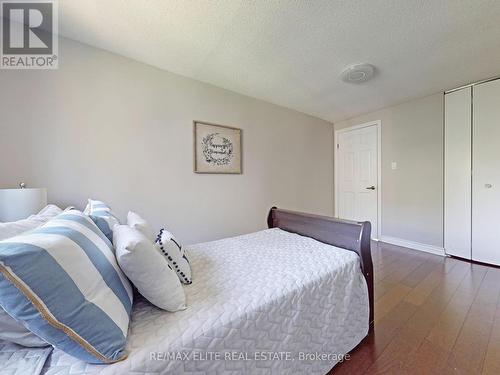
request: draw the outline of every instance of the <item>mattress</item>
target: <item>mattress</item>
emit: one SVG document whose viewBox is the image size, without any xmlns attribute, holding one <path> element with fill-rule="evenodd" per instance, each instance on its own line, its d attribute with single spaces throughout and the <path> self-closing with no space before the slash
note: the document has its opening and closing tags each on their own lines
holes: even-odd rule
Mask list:
<svg viewBox="0 0 500 375">
<path fill-rule="evenodd" d="M 169 313 L 156 308 L 140 297 L 134 305 L 127 345 L 128 359 L 112 365 L 92 365 L 84 363 L 56 349 L 47 360 L 41 373 L 49 375 L 104 374 L 250 374 L 324 374 L 332 368 L 341 356 L 353 349 L 367 334 L 369 309 L 367 286 L 360 270 L 358 255 L 353 252 L 333 247 L 308 238 L 286 232 L 275 228 L 241 236 L 190 246 L 188 250 L 193 272 L 193 285 L 184 286 L 189 307 L 184 311 Z"/>
</svg>

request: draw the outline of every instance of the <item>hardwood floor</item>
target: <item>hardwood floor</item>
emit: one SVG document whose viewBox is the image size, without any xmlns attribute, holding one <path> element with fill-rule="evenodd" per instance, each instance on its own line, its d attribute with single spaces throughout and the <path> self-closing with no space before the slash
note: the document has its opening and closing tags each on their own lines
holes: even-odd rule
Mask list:
<svg viewBox="0 0 500 375">
<path fill-rule="evenodd" d="M 350 359 L 336 366 L 328 375 L 355 374 L 462 374 L 466 375 L 481 374 L 500 374 L 500 268 L 470 263 L 456 259 L 437 256 L 382 243 L 374 243 L 372 247 L 375 282 L 375 330 L 350 355 Z"/>
</svg>

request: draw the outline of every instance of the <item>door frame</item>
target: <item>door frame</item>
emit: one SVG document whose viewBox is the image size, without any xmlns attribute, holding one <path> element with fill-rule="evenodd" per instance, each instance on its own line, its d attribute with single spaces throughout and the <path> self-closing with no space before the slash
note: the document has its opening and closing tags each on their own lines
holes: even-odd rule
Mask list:
<svg viewBox="0 0 500 375">
<path fill-rule="evenodd" d="M 381 176 L 382 146 L 381 142 L 382 128 L 382 124 L 381 120 L 376 120 L 336 130 L 334 130 L 334 202 L 335 206 L 334 213 L 335 217 L 338 218 L 339 197 L 338 190 L 338 167 L 337 163 L 338 159 L 338 144 L 339 134 L 368 127 L 376 126 L 377 130 L 377 204 L 377 233 L 372 235 L 374 240 L 380 240 L 382 232 L 382 204 L 381 206 L 382 198 L 382 180 Z"/>
</svg>

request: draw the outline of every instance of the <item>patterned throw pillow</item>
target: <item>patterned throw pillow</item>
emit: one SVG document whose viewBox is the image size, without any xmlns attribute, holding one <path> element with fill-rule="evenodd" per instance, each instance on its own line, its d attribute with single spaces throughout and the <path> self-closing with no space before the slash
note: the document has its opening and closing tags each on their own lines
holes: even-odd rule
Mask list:
<svg viewBox="0 0 500 375">
<path fill-rule="evenodd" d="M 0 304 L 10 316 L 23 323 L 28 329 L 47 342 L 73 356 L 90 363 L 111 363 L 125 359 L 124 350 L 132 305 L 132 291 L 130 283 L 118 266 L 111 243 L 88 216 L 77 210 L 70 210 L 62 213 L 37 229 L 0 242 Z"/>
<path fill-rule="evenodd" d="M 111 242 L 113 241 L 113 228 L 115 224 L 120 224 L 119 220 L 113 213 L 108 205 L 101 201 L 96 200 L 88 199 L 88 203 L 84 211 L 85 214 L 89 215 L 92 220 Z"/>
<path fill-rule="evenodd" d="M 165 257 L 170 265 L 175 271 L 181 282 L 185 284 L 191 284 L 192 282 L 191 270 L 189 261 L 185 252 L 181 245 L 175 239 L 170 232 L 164 229 L 161 229 L 156 239 L 156 245 L 161 254 Z"/>
</svg>

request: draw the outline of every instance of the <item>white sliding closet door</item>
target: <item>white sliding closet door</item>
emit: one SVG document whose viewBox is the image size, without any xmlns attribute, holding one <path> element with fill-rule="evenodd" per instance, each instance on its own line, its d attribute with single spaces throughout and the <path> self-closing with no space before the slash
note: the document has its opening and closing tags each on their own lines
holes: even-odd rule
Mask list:
<svg viewBox="0 0 500 375">
<path fill-rule="evenodd" d="M 445 211 L 444 246 L 447 254 L 464 258 L 471 259 L 471 131 L 471 87 L 445 94 L 445 195 Z"/>
<path fill-rule="evenodd" d="M 473 156 L 472 233 L 472 258 L 478 261 L 500 265 L 500 79 L 474 86 L 473 91 Z"/>
</svg>

